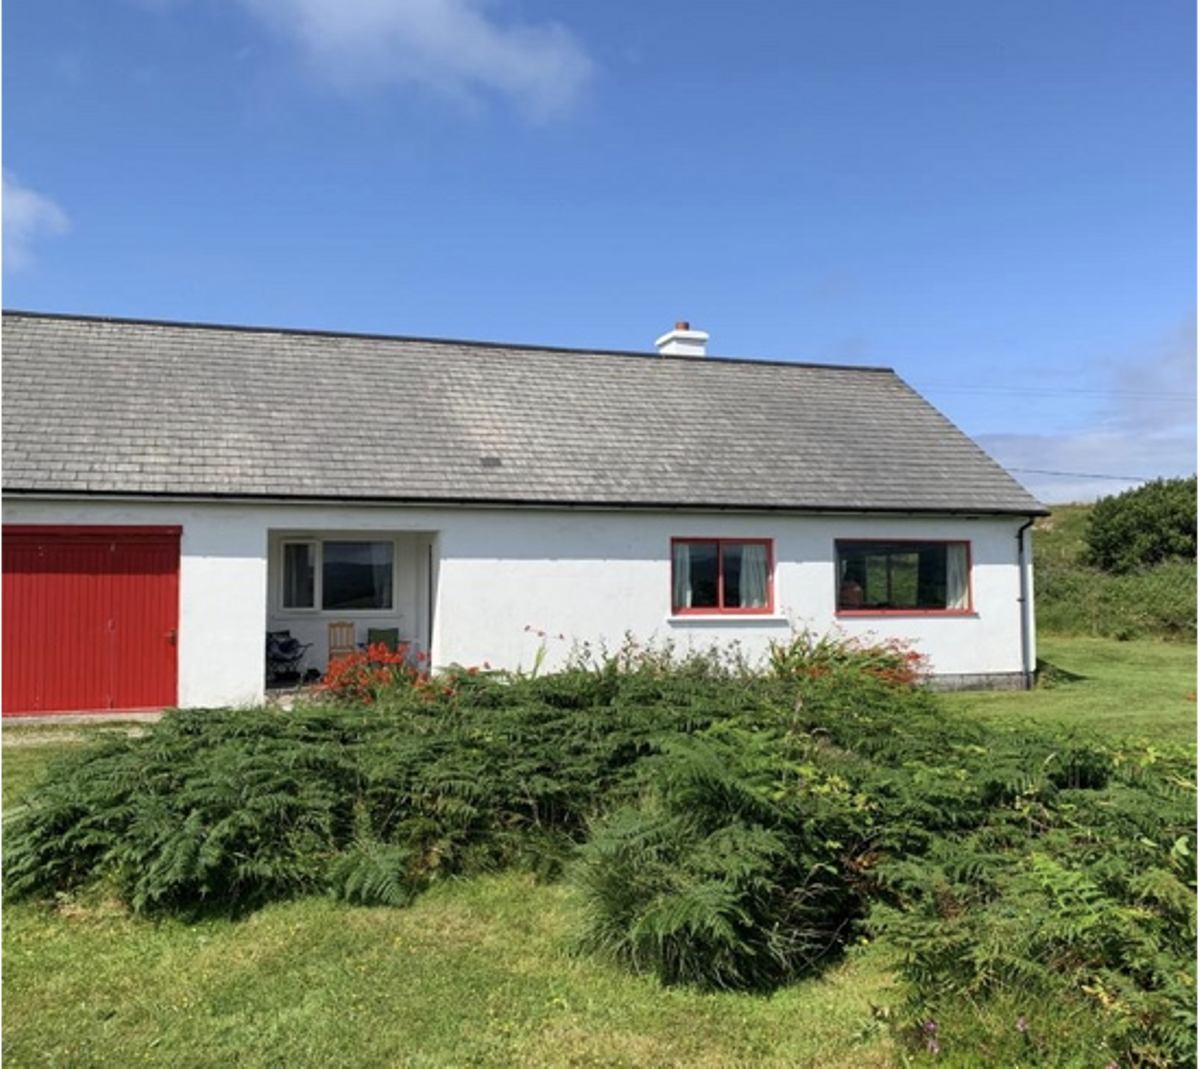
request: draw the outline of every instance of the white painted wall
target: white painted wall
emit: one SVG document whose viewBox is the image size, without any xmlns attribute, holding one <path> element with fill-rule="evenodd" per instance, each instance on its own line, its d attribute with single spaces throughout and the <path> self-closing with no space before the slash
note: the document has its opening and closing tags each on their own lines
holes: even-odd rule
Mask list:
<svg viewBox="0 0 1200 1069">
<path fill-rule="evenodd" d="M 363 506 L 146 502 L 44 501 L 7 499 L 5 523 L 178 524 L 183 526 L 179 655 L 179 701 L 182 706 L 235 705 L 259 701 L 263 692 L 263 636 L 268 627 L 286 626 L 305 641 L 321 642 L 327 618 L 282 616 L 268 584 L 268 557 L 279 533 L 381 532 L 396 538 L 400 566 L 397 615 L 403 634 L 430 648 L 435 665 L 455 663 L 530 669 L 544 644 L 546 669 L 562 664 L 576 642 L 617 649 L 628 632 L 640 640 L 699 649 L 736 640 L 753 659 L 801 626 L 824 632 L 836 625 L 848 634 L 903 638 L 928 654 L 936 674 L 1018 673 L 1022 668 L 1016 533 L 1022 519 L 990 519 L 599 512 L 564 510 L 409 509 Z M 965 539 L 971 543 L 973 612 L 970 616 L 835 617 L 834 539 L 878 538 Z M 765 537 L 774 540 L 776 615 L 769 617 L 671 617 L 671 537 Z M 323 646 L 309 664 L 323 665 Z M 433 588 L 432 631 L 428 592 Z M 426 568 L 432 546 L 433 576 Z"/>
<path fill-rule="evenodd" d="M 1021 520 L 751 515 L 640 514 L 567 512 L 496 512 L 483 521 L 448 523 L 442 534 L 434 644 L 436 662 L 531 667 L 539 645 L 545 643 L 547 668 L 561 663 L 576 640 L 618 648 L 628 631 L 641 641 L 673 642 L 681 650 L 737 640 L 751 657 L 763 656 L 771 642 L 786 640 L 794 628 L 808 627 L 823 633 L 835 625 L 848 635 L 903 638 L 928 655 L 935 673 L 965 675 L 1022 671 L 1016 533 Z M 834 542 L 839 538 L 967 539 L 971 544 L 974 612 L 967 616 L 899 615 L 835 616 Z M 769 538 L 775 542 L 775 617 L 673 617 L 670 612 L 671 538 L 690 536 Z M 525 627 L 547 633 L 544 639 Z"/>
</svg>

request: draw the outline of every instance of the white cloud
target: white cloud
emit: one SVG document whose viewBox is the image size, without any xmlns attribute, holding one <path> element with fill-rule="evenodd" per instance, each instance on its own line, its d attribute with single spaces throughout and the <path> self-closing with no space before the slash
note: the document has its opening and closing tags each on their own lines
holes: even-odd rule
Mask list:
<svg viewBox="0 0 1200 1069">
<path fill-rule="evenodd" d="M 978 444 L 1046 505 L 1090 501 L 1126 490 L 1152 478 L 1190 475 L 1196 471 L 1196 433 L 1172 432 L 1155 435 L 1100 431 L 1075 434 L 994 434 L 977 436 Z"/>
<path fill-rule="evenodd" d="M 1120 492 L 1151 478 L 1187 476 L 1197 471 L 1197 326 L 1195 314 L 1161 339 L 1105 362 L 1111 393 L 1086 430 L 1043 434 L 994 434 L 977 436 L 978 443 L 1044 503 L 1055 504 L 1092 500 Z"/>
<path fill-rule="evenodd" d="M 42 237 L 65 233 L 69 228 L 69 220 L 61 208 L 48 198 L 20 184 L 13 174 L 5 171 L 2 178 L 2 241 L 3 267 L 4 272 L 20 271 L 32 263 L 32 244 Z"/>
<path fill-rule="evenodd" d="M 414 85 L 469 103 L 477 103 L 485 93 L 500 93 L 533 119 L 549 119 L 571 108 L 594 66 L 572 34 L 556 22 L 537 25 L 502 25 L 489 9 L 497 6 L 484 0 L 239 0 L 274 31 L 293 41 L 318 73 L 341 90 L 354 91 L 398 85 Z"/>
</svg>

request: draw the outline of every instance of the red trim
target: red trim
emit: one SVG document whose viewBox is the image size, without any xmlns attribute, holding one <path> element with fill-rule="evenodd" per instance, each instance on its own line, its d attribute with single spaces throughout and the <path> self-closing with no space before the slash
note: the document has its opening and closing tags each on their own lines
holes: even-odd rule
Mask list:
<svg viewBox="0 0 1200 1069">
<path fill-rule="evenodd" d="M 707 537 L 689 537 L 672 537 L 671 542 L 672 587 L 671 592 L 671 614 L 677 616 L 751 616 L 772 615 L 774 611 L 774 564 L 773 541 L 767 538 Z M 674 547 L 679 544 L 695 544 L 716 545 L 718 554 L 717 567 L 718 604 L 714 606 L 694 607 L 683 607 L 674 605 Z M 767 555 L 767 604 L 763 607 L 725 607 L 723 558 L 725 545 L 760 545 L 765 547 Z"/>
<path fill-rule="evenodd" d="M 970 617 L 979 616 L 974 603 L 973 581 L 973 563 L 972 542 L 967 539 L 856 538 L 835 539 L 835 615 L 841 617 L 876 617 L 880 616 L 937 617 Z M 912 547 L 961 545 L 966 547 L 967 591 L 967 607 L 963 609 L 947 608 L 943 609 L 912 607 L 889 608 L 883 607 L 871 607 L 848 609 L 840 607 L 840 581 L 838 577 L 840 561 L 840 547 L 846 544 L 908 546 Z"/>
<path fill-rule="evenodd" d="M 955 616 L 960 617 L 975 617 L 980 614 L 973 608 L 964 609 L 878 608 L 868 608 L 864 609 L 836 609 L 836 615 L 847 617 L 866 617 L 891 616 L 922 617 L 926 616 L 939 617 Z"/>
</svg>

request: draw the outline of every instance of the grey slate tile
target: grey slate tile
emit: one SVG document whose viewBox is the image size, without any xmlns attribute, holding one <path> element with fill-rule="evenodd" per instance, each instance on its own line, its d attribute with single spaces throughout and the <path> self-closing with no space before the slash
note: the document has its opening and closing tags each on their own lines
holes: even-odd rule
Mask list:
<svg viewBox="0 0 1200 1069">
<path fill-rule="evenodd" d="M 554 504 L 1034 513 L 1042 507 L 967 437 L 889 370 L 512 346 L 12 313 L 3 322 L 3 480 L 12 493 L 87 489 L 105 493 L 304 496 L 342 500 L 475 501 Z"/>
</svg>

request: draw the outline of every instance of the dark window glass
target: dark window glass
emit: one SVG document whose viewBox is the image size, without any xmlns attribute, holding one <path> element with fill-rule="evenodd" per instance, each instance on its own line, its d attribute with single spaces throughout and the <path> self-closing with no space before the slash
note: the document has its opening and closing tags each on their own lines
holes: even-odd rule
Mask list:
<svg viewBox="0 0 1200 1069">
<path fill-rule="evenodd" d="M 380 609 L 392 609 L 393 544 L 389 542 L 329 542 L 323 542 L 322 591 L 323 608 L 327 610 Z"/>
<path fill-rule="evenodd" d="M 284 608 L 315 608 L 315 543 L 288 543 L 284 544 L 283 573 L 283 596 L 282 603 Z"/>
<path fill-rule="evenodd" d="M 843 610 L 967 610 L 969 600 L 967 543 L 897 541 L 893 542 L 845 542 L 836 543 L 838 578 L 838 609 Z"/>
</svg>

